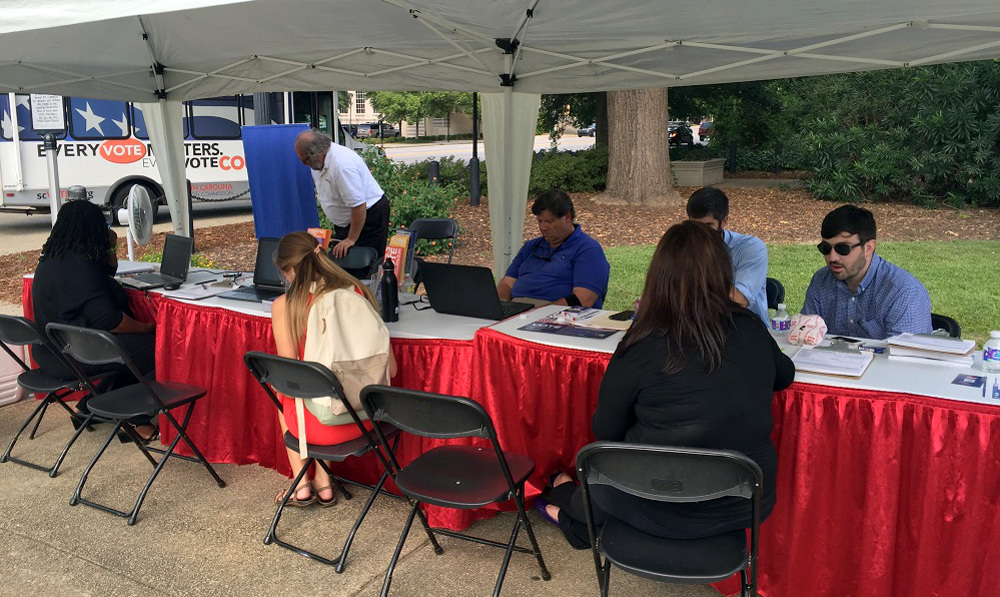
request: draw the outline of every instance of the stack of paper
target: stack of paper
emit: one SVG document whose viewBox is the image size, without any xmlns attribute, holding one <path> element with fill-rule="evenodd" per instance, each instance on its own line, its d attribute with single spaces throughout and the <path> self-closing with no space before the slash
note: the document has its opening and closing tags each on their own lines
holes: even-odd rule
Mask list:
<svg viewBox="0 0 1000 597">
<path fill-rule="evenodd" d="M 791 358 L 797 371 L 857 378 L 861 377 L 874 358 L 874 354 L 870 352 L 817 349 L 803 348 Z"/>
<path fill-rule="evenodd" d="M 964 367 L 971 367 L 973 363 L 973 352 L 975 345 L 975 341 L 958 339 L 937 335 L 904 333 L 887 339 L 890 349 L 890 358 L 896 360 Z"/>
</svg>

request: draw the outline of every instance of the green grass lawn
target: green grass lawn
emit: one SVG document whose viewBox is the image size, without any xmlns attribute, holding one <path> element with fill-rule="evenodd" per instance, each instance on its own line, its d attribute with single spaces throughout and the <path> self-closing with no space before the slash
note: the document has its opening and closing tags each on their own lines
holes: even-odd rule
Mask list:
<svg viewBox="0 0 1000 597">
<path fill-rule="evenodd" d="M 982 344 L 992 329 L 1000 329 L 1000 241 L 967 241 L 929 242 L 887 242 L 878 244 L 878 253 L 891 262 L 906 269 L 924 283 L 930 293 L 933 311 L 953 317 L 961 324 L 964 337 Z M 802 306 L 806 289 L 815 271 L 825 264 L 814 245 L 769 245 L 769 275 L 781 281 L 786 288 L 786 301 L 790 313 L 796 313 Z M 646 271 L 654 246 L 610 248 L 606 250 L 612 273 L 605 308 L 616 310 L 630 309 L 642 290 Z"/>
</svg>

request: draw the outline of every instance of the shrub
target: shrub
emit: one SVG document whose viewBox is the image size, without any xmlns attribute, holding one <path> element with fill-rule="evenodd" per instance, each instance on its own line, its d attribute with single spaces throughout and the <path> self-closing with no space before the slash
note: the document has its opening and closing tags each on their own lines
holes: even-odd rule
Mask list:
<svg viewBox="0 0 1000 597">
<path fill-rule="evenodd" d="M 529 194 L 537 194 L 553 188 L 560 188 L 569 192 L 603 190 L 606 184 L 608 156 L 606 147 L 596 147 L 591 149 L 574 152 L 544 151 L 537 152 L 532 163 L 529 190 Z"/>
</svg>

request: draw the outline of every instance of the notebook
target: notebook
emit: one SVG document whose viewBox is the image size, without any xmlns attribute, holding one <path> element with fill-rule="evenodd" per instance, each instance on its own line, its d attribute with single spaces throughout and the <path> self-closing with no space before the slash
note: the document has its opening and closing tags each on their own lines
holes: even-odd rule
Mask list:
<svg viewBox="0 0 1000 597">
<path fill-rule="evenodd" d="M 498 296 L 492 273 L 489 268 L 420 261 L 419 271 L 432 308 L 439 313 L 496 320 L 501 320 L 531 309 L 534 305 L 524 303 L 501 301 Z"/>
<path fill-rule="evenodd" d="M 274 262 L 274 255 L 279 242 L 278 238 L 263 237 L 259 239 L 252 285 L 239 288 L 219 294 L 219 298 L 224 298 L 254 302 L 271 301 L 285 293 L 284 282 L 278 269 Z"/>
<path fill-rule="evenodd" d="M 193 238 L 169 234 L 165 238 L 159 272 L 144 272 L 119 279 L 122 284 L 133 288 L 145 290 L 159 288 L 168 284 L 180 284 L 186 280 L 193 250 L 194 242 Z"/>
</svg>

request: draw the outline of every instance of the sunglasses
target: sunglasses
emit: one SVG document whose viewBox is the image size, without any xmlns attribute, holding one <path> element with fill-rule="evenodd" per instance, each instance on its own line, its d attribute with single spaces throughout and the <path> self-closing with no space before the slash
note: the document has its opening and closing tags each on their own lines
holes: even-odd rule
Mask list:
<svg viewBox="0 0 1000 597">
<path fill-rule="evenodd" d="M 852 244 L 845 242 L 836 243 L 832 245 L 826 241 L 822 241 L 817 246 L 817 248 L 822 255 L 829 255 L 832 250 L 842 256 L 847 256 L 852 252 L 854 248 L 861 246 L 863 242 Z"/>
</svg>

